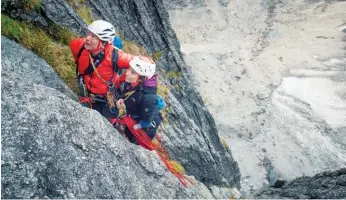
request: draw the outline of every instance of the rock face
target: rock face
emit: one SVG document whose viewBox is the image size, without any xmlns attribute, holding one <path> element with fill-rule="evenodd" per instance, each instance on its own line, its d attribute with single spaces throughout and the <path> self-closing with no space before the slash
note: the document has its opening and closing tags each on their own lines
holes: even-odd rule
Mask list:
<svg viewBox="0 0 346 200">
<path fill-rule="evenodd" d="M 130 144 L 116 132 L 109 122 L 94 111 L 81 107 L 78 103 L 53 89 L 40 85 L 29 85 L 21 82 L 17 79 L 8 80 L 5 76 L 2 83 L 2 168 L 2 198 L 109 198 L 195 198 L 196 196 L 183 189 L 178 180 L 166 170 L 154 152 L 149 152 Z"/>
<path fill-rule="evenodd" d="M 188 68 L 187 68 L 180 51 L 180 45 L 170 24 L 168 14 L 165 9 L 161 0 L 122 1 L 90 1 L 86 0 L 86 4 L 91 10 L 95 18 L 100 18 L 112 22 L 120 32 L 124 34 L 125 39 L 135 41 L 146 48 L 149 53 L 159 51 L 163 54 L 158 64 L 161 69 L 159 70 L 165 79 L 165 83 L 170 87 L 172 94 L 169 96 L 168 105 L 170 111 L 167 116 L 169 121 L 163 140 L 164 145 L 169 151 L 173 159 L 178 160 L 185 168 L 187 174 L 195 176 L 197 180 L 199 180 L 208 185 L 215 185 L 227 187 L 235 186 L 239 187 L 240 174 L 237 164 L 232 157 L 230 153 L 222 145 L 219 138 L 213 117 L 206 108 L 199 94 L 196 90 Z M 43 0 L 41 3 L 42 7 L 41 18 L 48 22 L 53 22 L 69 28 L 77 33 L 83 34 L 81 27 L 85 27 L 84 22 L 71 9 L 68 3 L 62 0 Z M 16 8 L 12 5 L 7 12 L 11 13 L 11 16 L 18 17 L 22 19 L 21 15 L 14 15 Z M 165 76 L 171 72 L 180 75 L 174 76 Z M 9 5 L 5 3 L 1 5 Z"/>
<path fill-rule="evenodd" d="M 73 93 L 59 77 L 49 65 L 49 64 L 32 52 L 24 48 L 20 45 L 13 41 L 7 38 L 2 36 L 1 39 L 1 51 L 2 63 L 1 61 L 2 69 L 2 77 L 13 79 L 18 79 L 22 82 L 29 84 L 38 84 L 53 88 L 67 95 L 71 98 L 77 100 L 77 96 Z"/>
<path fill-rule="evenodd" d="M 280 188 L 267 188 L 260 191 L 253 197 L 255 198 L 266 199 L 271 198 L 275 199 L 284 198 L 290 198 L 319 199 L 339 199 L 346 198 L 346 168 L 345 168 L 331 172 L 326 172 L 320 173 L 312 177 L 301 177 L 294 180 L 284 185 Z"/>
<path fill-rule="evenodd" d="M 79 198 L 125 198 L 129 199 L 142 198 L 213 198 L 208 189 L 196 180 L 196 186 L 185 189 L 175 176 L 168 171 L 155 153 L 143 149 L 126 141 L 112 126 L 108 121 L 95 111 L 83 107 L 65 94 L 69 94 L 68 90 L 60 92 L 56 89 L 62 90 L 58 79 L 48 82 L 51 87 L 44 86 L 46 77 L 56 77 L 55 73 L 46 65 L 41 64 L 42 68 L 31 65 L 32 72 L 43 76 L 43 80 L 33 77 L 23 78 L 18 70 L 14 70 L 15 64 L 10 65 L 3 64 L 16 61 L 13 56 L 8 56 L 6 51 L 12 46 L 17 48 L 20 53 L 15 58 L 22 62 L 17 63 L 17 68 L 22 67 L 20 63 L 32 64 L 36 62 L 41 63 L 45 62 L 34 56 L 28 56 L 32 53 L 2 36 L 2 63 L 4 67 L 2 71 L 1 126 L 2 160 L 1 164 L 2 198 L 8 199 L 21 198 Z"/>
</svg>

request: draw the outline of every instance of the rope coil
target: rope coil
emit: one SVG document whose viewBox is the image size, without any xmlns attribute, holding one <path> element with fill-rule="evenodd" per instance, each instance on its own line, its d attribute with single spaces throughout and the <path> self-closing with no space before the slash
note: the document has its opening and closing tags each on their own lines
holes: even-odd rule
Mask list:
<svg viewBox="0 0 346 200">
<path fill-rule="evenodd" d="M 129 129 L 131 132 L 135 137 L 139 145 L 149 150 L 154 150 L 159 156 L 169 171 L 177 177 L 182 184 L 186 187 L 187 187 L 188 183 L 189 183 L 193 185 L 195 184 L 187 177 L 172 166 L 169 161 L 171 160 L 169 156 L 167 151 L 162 147 L 160 143 L 154 143 L 148 136 L 143 129 L 140 129 L 136 130 L 132 127 L 136 124 L 136 121 L 134 120 L 129 116 L 125 116 L 120 119 L 116 118 L 117 119 L 112 119 L 111 122 L 113 124 L 117 122 L 121 124 L 125 124 Z"/>
</svg>

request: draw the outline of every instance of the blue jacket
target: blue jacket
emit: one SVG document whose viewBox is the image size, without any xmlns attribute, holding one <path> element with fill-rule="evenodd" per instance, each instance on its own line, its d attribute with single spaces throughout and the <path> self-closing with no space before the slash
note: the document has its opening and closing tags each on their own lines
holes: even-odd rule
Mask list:
<svg viewBox="0 0 346 200">
<path fill-rule="evenodd" d="M 149 83 L 145 83 L 134 88 L 130 84 L 125 82 L 123 86 L 122 95 L 125 100 L 126 110 L 128 115 L 129 115 L 144 127 L 149 126 L 152 121 L 155 121 L 159 114 L 159 110 L 158 105 L 159 102 L 157 93 L 156 76 L 149 80 Z"/>
</svg>

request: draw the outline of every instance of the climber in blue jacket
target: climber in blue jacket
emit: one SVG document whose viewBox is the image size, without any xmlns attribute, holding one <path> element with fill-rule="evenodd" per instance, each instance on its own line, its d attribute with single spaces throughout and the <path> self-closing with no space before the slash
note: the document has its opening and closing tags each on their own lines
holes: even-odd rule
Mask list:
<svg viewBox="0 0 346 200">
<path fill-rule="evenodd" d="M 126 108 L 126 113 L 132 117 L 137 123 L 132 127 L 136 130 L 142 128 L 146 132 L 150 139 L 154 138 L 156 134 L 156 131 L 162 120 L 162 119 L 159 113 L 159 98 L 157 94 L 157 75 L 155 74 L 155 70 L 156 66 L 154 62 L 146 57 L 137 56 L 132 60 L 130 62 L 130 68 L 126 72 L 125 82 L 123 84 L 120 88 L 122 96 L 123 97 L 116 102 L 118 109 Z M 130 142 L 136 143 L 136 139 L 129 129 L 125 129 L 125 133 Z"/>
</svg>

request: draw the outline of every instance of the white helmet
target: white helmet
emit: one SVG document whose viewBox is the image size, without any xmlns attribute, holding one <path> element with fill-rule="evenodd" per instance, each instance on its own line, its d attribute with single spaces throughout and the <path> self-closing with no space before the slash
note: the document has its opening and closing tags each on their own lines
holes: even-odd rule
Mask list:
<svg viewBox="0 0 346 200">
<path fill-rule="evenodd" d="M 97 35 L 100 40 L 108 42 L 112 42 L 115 36 L 115 30 L 114 26 L 110 23 L 103 20 L 98 20 L 93 22 L 88 26 L 88 30 L 94 34 Z"/>
<path fill-rule="evenodd" d="M 155 73 L 156 65 L 152 60 L 146 57 L 142 56 L 135 56 L 129 63 L 132 69 L 141 76 L 144 76 L 150 79 Z"/>
</svg>

